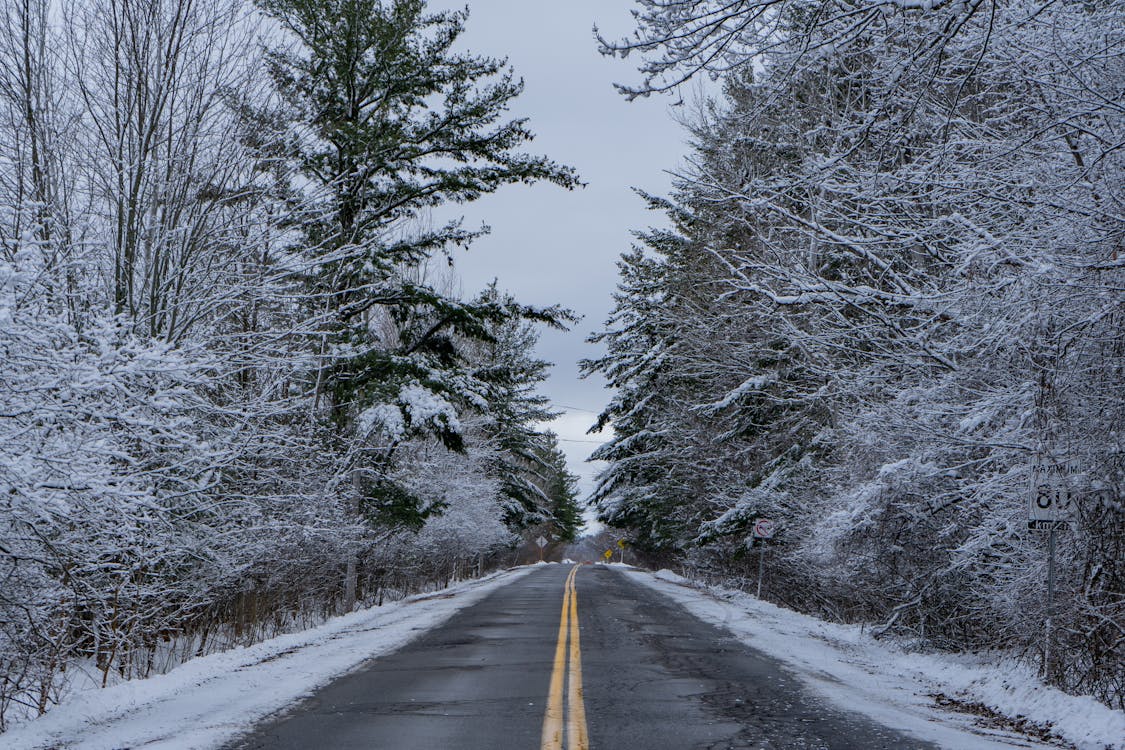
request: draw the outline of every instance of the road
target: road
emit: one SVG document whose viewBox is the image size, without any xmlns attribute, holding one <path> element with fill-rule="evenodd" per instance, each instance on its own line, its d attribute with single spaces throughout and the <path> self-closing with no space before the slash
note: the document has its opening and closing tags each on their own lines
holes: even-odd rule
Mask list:
<svg viewBox="0 0 1125 750">
<path fill-rule="evenodd" d="M 394 750 L 588 750 L 709 748 L 911 750 L 933 746 L 877 725 L 864 717 L 833 708 L 806 691 L 772 659 L 745 646 L 720 629 L 696 619 L 673 602 L 608 566 L 550 565 L 519 578 L 392 654 L 372 661 L 358 671 L 340 679 L 231 746 L 231 750 L 335 749 Z"/>
</svg>

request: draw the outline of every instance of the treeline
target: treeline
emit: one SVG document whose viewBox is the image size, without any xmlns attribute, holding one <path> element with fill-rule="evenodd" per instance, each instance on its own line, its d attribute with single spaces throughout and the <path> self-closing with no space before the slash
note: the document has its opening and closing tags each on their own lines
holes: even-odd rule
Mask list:
<svg viewBox="0 0 1125 750">
<path fill-rule="evenodd" d="M 522 87 L 504 62 L 454 50 L 468 13 L 430 13 L 419 0 L 107 0 L 9 0 L 0 6 L 0 722 L 46 710 L 79 674 L 106 682 L 156 672 L 186 658 L 316 621 L 327 615 L 486 567 L 517 543 L 521 532 L 571 539 L 579 525 L 574 485 L 554 436 L 536 429 L 553 411 L 536 390 L 549 365 L 533 355 L 538 325 L 567 326 L 569 311 L 527 307 L 495 287 L 463 300 L 447 265 L 478 232 L 428 219 L 432 207 L 474 200 L 505 185 L 547 180 L 569 189 L 577 184 L 572 170 L 521 150 L 532 137 L 524 122 L 504 115 Z"/>
<path fill-rule="evenodd" d="M 755 584 L 759 552 L 751 547 L 753 519 L 774 518 L 781 530 L 768 549 L 766 594 L 779 602 L 943 650 L 1013 649 L 1045 664 L 1053 683 L 1125 707 L 1125 222 L 1122 218 L 1125 178 L 1125 5 L 1113 2 L 903 2 L 760 0 L 756 2 L 642 3 L 637 38 L 625 43 L 603 41 L 605 53 L 645 53 L 642 85 L 622 90 L 630 97 L 675 89 L 701 69 L 720 77 L 723 93 L 688 117 L 692 149 L 668 199 L 648 198 L 673 227 L 642 232 L 637 247 L 623 256 L 617 306 L 601 334 L 607 353 L 585 367 L 608 378 L 616 394 L 596 426 L 613 425 L 613 438 L 594 455 L 610 462 L 595 493 L 602 521 L 629 530 L 633 544 L 656 562 L 675 562 L 736 583 Z M 1076 501 L 1069 529 L 1058 533 L 1056 599 L 1047 598 L 1047 532 L 1027 529 L 1031 466 L 1047 464 L 1063 474 Z M 1043 624 L 1053 614 L 1052 648 Z"/>
</svg>

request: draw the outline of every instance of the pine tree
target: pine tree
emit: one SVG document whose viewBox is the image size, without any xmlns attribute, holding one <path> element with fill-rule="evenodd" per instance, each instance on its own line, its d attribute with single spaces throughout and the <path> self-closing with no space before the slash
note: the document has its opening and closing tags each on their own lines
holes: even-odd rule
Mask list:
<svg viewBox="0 0 1125 750">
<path fill-rule="evenodd" d="M 590 338 L 592 343 L 604 343 L 608 352 L 598 359 L 581 362 L 585 374 L 601 373 L 616 392 L 593 428 L 597 432 L 612 422 L 614 436 L 592 454 L 591 459 L 609 461 L 609 467 L 600 475 L 590 500 L 597 506 L 599 520 L 608 525 L 630 530 L 636 545 L 653 552 L 675 546 L 688 532 L 681 516 L 685 505 L 677 491 L 673 472 L 688 465 L 673 456 L 679 437 L 676 415 L 677 403 L 676 372 L 668 365 L 677 344 L 677 324 L 665 314 L 671 303 L 668 287 L 669 258 L 686 240 L 680 233 L 660 231 L 641 236 L 645 244 L 624 255 L 618 264 L 621 276 L 614 310 L 603 331 Z"/>
<path fill-rule="evenodd" d="M 533 355 L 539 334 L 533 325 L 523 320 L 512 318 L 498 322 L 488 330 L 488 340 L 477 343 L 471 359 L 473 377 L 485 385 L 485 433 L 497 446 L 489 469 L 500 483 L 501 497 L 497 498 L 505 513 L 505 523 L 513 530 L 520 531 L 550 518 L 549 499 L 537 480 L 544 467 L 542 455 L 546 439 L 536 426 L 558 415 L 550 406 L 547 398 L 536 391 L 537 387 L 546 380 L 550 363 Z M 507 306 L 516 305 L 511 296 L 500 292 L 494 282 L 480 297 L 479 302 Z M 570 321 L 574 318 L 568 311 L 557 311 L 560 318 Z"/>
<path fill-rule="evenodd" d="M 330 410 L 336 431 L 345 436 L 358 414 L 386 405 L 399 409 L 393 426 L 437 435 L 450 449 L 461 447 L 457 408 L 487 399 L 487 389 L 467 369 L 465 346 L 472 341 L 489 341 L 493 328 L 507 320 L 526 318 L 559 325 L 561 310 L 537 310 L 490 298 L 464 303 L 412 272 L 434 256 L 470 242 L 475 235 L 454 222 L 439 227 L 426 227 L 424 211 L 447 202 L 468 203 L 507 184 L 545 180 L 570 188 L 578 184 L 573 171 L 546 158 L 518 151 L 532 136 L 522 119 L 504 120 L 504 112 L 523 88 L 504 61 L 452 52 L 467 18 L 467 11 L 428 13 L 423 0 L 261 0 L 260 6 L 290 34 L 292 45 L 270 52 L 271 75 L 290 118 L 289 157 L 302 191 L 291 223 L 300 247 L 307 298 L 318 330 L 321 365 L 315 376 L 318 396 Z M 411 518 L 416 507 L 408 495 L 384 482 L 378 464 L 390 457 L 385 450 L 367 475 L 376 477 L 363 491 L 380 511 L 389 510 L 395 519 Z"/>
<path fill-rule="evenodd" d="M 566 457 L 559 445 L 557 435 L 549 430 L 541 434 L 541 446 L 537 454 L 542 466 L 541 476 L 554 535 L 558 540 L 569 543 L 575 541 L 584 524 L 579 500 L 578 477 L 567 470 Z"/>
</svg>

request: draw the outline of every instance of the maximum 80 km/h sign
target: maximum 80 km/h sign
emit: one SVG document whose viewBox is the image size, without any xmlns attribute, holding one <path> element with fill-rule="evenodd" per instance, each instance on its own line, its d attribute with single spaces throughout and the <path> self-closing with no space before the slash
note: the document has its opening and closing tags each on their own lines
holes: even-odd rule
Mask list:
<svg viewBox="0 0 1125 750">
<path fill-rule="evenodd" d="M 1033 465 L 1029 490 L 1028 525 L 1030 529 L 1042 529 L 1067 528 L 1070 514 L 1072 499 L 1066 476 L 1060 467 L 1044 463 Z"/>
</svg>

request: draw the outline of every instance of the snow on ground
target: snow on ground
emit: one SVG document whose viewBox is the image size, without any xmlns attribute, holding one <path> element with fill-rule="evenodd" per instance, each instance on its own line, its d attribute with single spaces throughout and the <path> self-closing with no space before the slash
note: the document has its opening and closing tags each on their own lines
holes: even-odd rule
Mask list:
<svg viewBox="0 0 1125 750">
<path fill-rule="evenodd" d="M 933 697 L 940 695 L 968 704 L 981 704 L 1019 724 L 1023 721 L 1049 727 L 1054 736 L 1083 750 L 1125 750 L 1125 713 L 1108 708 L 1092 698 L 1072 696 L 1042 684 L 1031 668 L 1013 661 L 960 655 L 912 653 L 875 639 L 856 626 L 833 624 L 767 603 L 742 592 L 711 587 L 705 589 L 666 569 L 655 574 L 635 569 L 627 572 L 633 579 L 666 594 L 696 616 L 724 628 L 750 646 L 780 660 L 815 692 L 839 705 L 864 714 L 886 726 L 896 728 L 953 750 L 992 750 L 1015 747 L 1047 747 L 1018 734 L 981 723 L 978 716 L 941 709 Z"/>
<path fill-rule="evenodd" d="M 6 750 L 106 750 L 143 747 L 147 750 L 201 750 L 219 747 L 250 728 L 257 721 L 306 696 L 369 659 L 392 651 L 533 568 L 523 567 L 445 589 L 335 618 L 323 626 L 192 660 L 164 675 L 76 693 L 45 715 L 0 736 L 0 745 Z"/>
<path fill-rule="evenodd" d="M 702 619 L 724 627 L 752 647 L 778 658 L 818 694 L 882 723 L 954 750 L 995 750 L 1014 747 L 1045 747 L 1019 734 L 975 725 L 977 716 L 943 710 L 932 697 L 939 694 L 967 703 L 980 703 L 1007 717 L 1024 717 L 1083 750 L 1125 750 L 1125 715 L 1088 698 L 1070 696 L 1043 685 L 1026 665 L 964 656 L 910 653 L 872 638 L 858 627 L 832 624 L 760 601 L 744 593 L 713 588 L 703 591 L 669 570 L 653 574 L 614 562 L 612 566 L 665 594 Z M 4 750 L 106 750 L 142 746 L 149 750 L 200 750 L 220 747 L 264 717 L 281 710 L 371 658 L 390 652 L 536 566 L 528 566 L 436 592 L 339 617 L 320 627 L 193 660 L 161 676 L 76 693 L 46 715 L 1 736 Z"/>
</svg>

